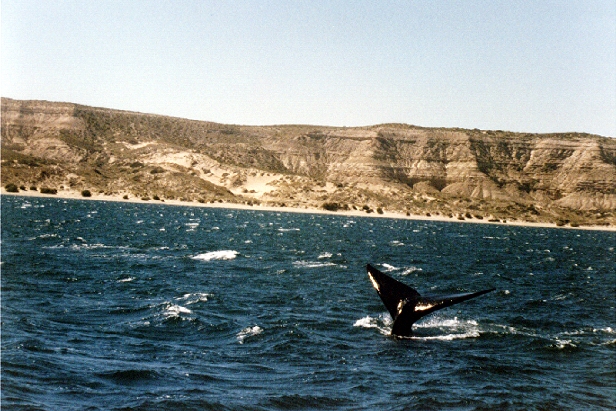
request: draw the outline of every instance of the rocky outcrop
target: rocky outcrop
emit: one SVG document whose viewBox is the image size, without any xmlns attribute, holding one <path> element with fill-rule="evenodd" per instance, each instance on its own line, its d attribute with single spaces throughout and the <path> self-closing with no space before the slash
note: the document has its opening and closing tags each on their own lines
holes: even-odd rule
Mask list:
<svg viewBox="0 0 616 411">
<path fill-rule="evenodd" d="M 229 125 L 61 103 L 13 100 L 2 98 L 2 181 L 25 185 L 56 184 L 74 188 L 87 187 L 106 192 L 123 192 L 145 195 L 157 190 L 163 195 L 207 200 L 281 202 L 291 205 L 318 207 L 324 202 L 341 202 L 347 207 L 372 206 L 411 212 L 480 214 L 537 221 L 573 221 L 577 223 L 614 224 L 616 207 L 616 139 L 578 133 L 551 134 L 547 135 L 496 131 L 431 128 L 400 124 L 389 124 L 352 128 L 341 128 L 299 125 L 258 127 Z M 255 181 L 267 181 L 268 189 L 250 189 Z"/>
</svg>

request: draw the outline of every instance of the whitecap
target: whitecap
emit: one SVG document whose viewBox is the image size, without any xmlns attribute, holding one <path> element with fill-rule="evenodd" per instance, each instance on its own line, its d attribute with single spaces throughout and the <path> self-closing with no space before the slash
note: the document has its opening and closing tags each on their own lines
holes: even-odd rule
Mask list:
<svg viewBox="0 0 616 411">
<path fill-rule="evenodd" d="M 208 301 L 208 298 L 212 296 L 212 294 L 206 293 L 186 293 L 181 297 L 177 299 L 185 302 L 185 304 L 189 305 L 200 302 L 204 302 Z"/>
<path fill-rule="evenodd" d="M 131 282 L 135 280 L 135 277 L 129 277 L 127 278 L 123 278 L 118 280 L 117 282 L 122 283 L 127 282 Z"/>
<path fill-rule="evenodd" d="M 167 306 L 167 307 L 164 314 L 169 317 L 177 317 L 181 315 L 182 314 L 191 314 L 192 312 L 191 310 L 185 307 L 179 305 L 171 304 Z"/>
<path fill-rule="evenodd" d="M 382 264 L 382 266 L 385 270 L 385 272 L 389 272 L 393 271 L 398 270 L 398 268 L 389 264 L 385 263 L 386 264 Z"/>
<path fill-rule="evenodd" d="M 479 324 L 474 320 L 461 321 L 456 317 L 452 318 L 444 318 L 434 317 L 427 320 L 419 322 L 415 324 L 415 328 L 434 328 L 438 327 L 447 328 L 456 328 L 475 327 Z"/>
<path fill-rule="evenodd" d="M 391 332 L 391 328 L 393 323 L 390 316 L 387 314 L 383 314 L 375 318 L 370 316 L 364 317 L 355 321 L 353 325 L 354 327 L 367 328 L 374 328 L 378 330 L 381 334 L 385 335 L 389 335 Z"/>
<path fill-rule="evenodd" d="M 55 233 L 45 233 L 47 234 L 43 234 L 37 237 L 39 239 L 51 238 L 55 238 L 59 237 L 59 235 Z"/>
<path fill-rule="evenodd" d="M 478 338 L 481 334 L 477 331 L 470 331 L 466 333 L 454 334 L 450 334 L 434 336 L 412 336 L 407 338 L 418 340 L 433 340 L 450 341 L 459 339 L 474 338 Z"/>
<path fill-rule="evenodd" d="M 414 327 L 419 330 L 426 330 L 424 332 L 430 329 L 439 329 L 444 332 L 444 334 L 434 335 L 414 335 L 407 338 L 419 340 L 436 340 L 447 341 L 470 338 L 478 338 L 480 335 L 478 322 L 474 320 L 461 321 L 457 317 L 449 318 L 436 317 L 415 324 Z"/>
<path fill-rule="evenodd" d="M 221 250 L 217 251 L 213 251 L 200 254 L 196 255 L 191 258 L 204 261 L 221 260 L 231 260 L 236 258 L 239 253 L 234 250 Z"/>
<path fill-rule="evenodd" d="M 293 265 L 300 268 L 319 268 L 331 266 L 336 266 L 336 264 L 332 262 L 322 262 L 300 261 L 294 261 Z"/>
<path fill-rule="evenodd" d="M 240 344 L 243 344 L 246 339 L 253 336 L 261 334 L 263 331 L 263 329 L 257 325 L 256 325 L 252 327 L 247 327 L 241 330 L 237 335 L 237 339 Z"/>
<path fill-rule="evenodd" d="M 553 348 L 560 349 L 573 348 L 578 347 L 571 341 L 573 340 L 564 340 L 556 339 L 556 343 L 552 345 Z"/>
<path fill-rule="evenodd" d="M 403 271 L 401 274 L 401 275 L 405 276 L 418 271 L 423 271 L 423 269 L 419 267 L 411 266 Z"/>
<path fill-rule="evenodd" d="M 328 252 L 323 252 L 325 253 L 321 253 L 317 258 L 318 259 L 330 258 L 334 255 L 333 254 Z"/>
</svg>

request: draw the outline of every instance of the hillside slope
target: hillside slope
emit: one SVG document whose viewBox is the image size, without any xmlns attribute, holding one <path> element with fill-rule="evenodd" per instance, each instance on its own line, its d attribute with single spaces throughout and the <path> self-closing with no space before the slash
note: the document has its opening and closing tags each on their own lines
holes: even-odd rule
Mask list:
<svg viewBox="0 0 616 411">
<path fill-rule="evenodd" d="M 11 183 L 25 187 L 83 190 L 161 199 L 170 198 L 192 201 L 256 202 L 297 207 L 364 208 L 370 211 L 379 208 L 416 214 L 459 215 L 463 218 L 485 218 L 581 224 L 616 224 L 616 139 L 578 133 L 536 134 L 457 129 L 427 128 L 401 124 L 388 124 L 352 128 L 294 125 L 268 126 L 238 126 L 61 103 L 38 101 L 21 101 L 2 98 L 2 186 Z"/>
</svg>

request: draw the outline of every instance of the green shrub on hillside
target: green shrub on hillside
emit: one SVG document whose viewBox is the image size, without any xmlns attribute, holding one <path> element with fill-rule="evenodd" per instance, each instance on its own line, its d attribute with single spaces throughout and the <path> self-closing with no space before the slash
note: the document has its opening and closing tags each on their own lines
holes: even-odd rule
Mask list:
<svg viewBox="0 0 616 411">
<path fill-rule="evenodd" d="M 14 184 L 12 183 L 8 183 L 5 187 L 6 191 L 9 192 L 14 193 L 19 192 L 19 188 Z"/>
<path fill-rule="evenodd" d="M 341 208 L 339 203 L 333 202 L 327 202 L 322 205 L 323 210 L 324 209 L 330 211 L 337 211 Z"/>
</svg>

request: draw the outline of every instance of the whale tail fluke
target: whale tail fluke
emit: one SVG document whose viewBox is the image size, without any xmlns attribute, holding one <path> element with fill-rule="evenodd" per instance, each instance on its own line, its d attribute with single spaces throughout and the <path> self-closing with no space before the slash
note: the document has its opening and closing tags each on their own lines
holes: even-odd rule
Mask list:
<svg viewBox="0 0 616 411">
<path fill-rule="evenodd" d="M 421 295 L 414 289 L 405 284 L 400 282 L 376 269 L 376 268 L 369 264 L 367 266 L 368 275 L 374 287 L 394 321 L 392 329 L 392 335 L 399 336 L 408 336 L 412 335 L 412 327 L 414 323 L 424 316 L 433 312 L 493 291 L 494 289 L 483 290 L 478 292 L 448 295 Z"/>
</svg>

